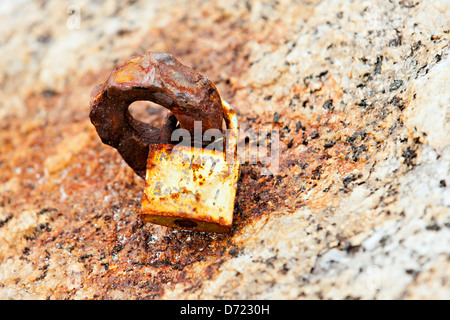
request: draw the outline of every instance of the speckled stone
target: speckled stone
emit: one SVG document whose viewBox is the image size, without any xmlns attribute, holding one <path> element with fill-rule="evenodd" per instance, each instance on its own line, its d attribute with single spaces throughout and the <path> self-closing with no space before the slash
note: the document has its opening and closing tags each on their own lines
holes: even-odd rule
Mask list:
<svg viewBox="0 0 450 320">
<path fill-rule="evenodd" d="M 78 1 L 74 7 L 60 1 L 20 1 L 0 2 L 0 93 L 0 240 L 0 299 L 432 299 L 450 299 L 450 72 L 449 44 L 450 8 L 448 1 L 289 1 L 223 1 L 219 3 L 196 1 Z M 280 137 L 279 171 L 267 176 L 268 165 L 244 163 L 237 191 L 234 224 L 230 234 L 209 234 L 175 230 L 140 222 L 138 216 L 144 184 L 113 149 L 102 144 L 88 118 L 90 92 L 94 86 L 105 81 L 112 70 L 130 58 L 150 50 L 171 53 L 184 64 L 206 75 L 237 111 L 242 129 L 278 129 Z M 161 108 L 143 103 L 134 113 L 158 124 L 164 115 Z"/>
</svg>

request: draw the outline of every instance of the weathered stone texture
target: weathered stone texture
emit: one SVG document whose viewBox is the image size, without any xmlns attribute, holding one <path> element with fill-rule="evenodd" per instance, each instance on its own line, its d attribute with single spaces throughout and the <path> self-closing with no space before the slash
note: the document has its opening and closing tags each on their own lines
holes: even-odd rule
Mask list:
<svg viewBox="0 0 450 320">
<path fill-rule="evenodd" d="M 450 6 L 448 1 L 235 1 L 77 1 L 72 12 L 65 1 L 22 1 L 0 3 L 0 95 L 0 297 L 4 299 L 186 299 L 220 298 L 241 299 L 343 299 L 450 298 L 450 69 L 449 46 Z M 144 183 L 112 148 L 102 144 L 88 118 L 91 88 L 105 81 L 113 69 L 146 50 L 171 53 L 184 64 L 200 72 L 215 83 L 222 97 L 236 109 L 242 128 L 280 130 L 280 168 L 273 176 L 262 175 L 268 169 L 262 164 L 243 164 L 237 192 L 234 225 L 230 234 L 208 234 L 174 230 L 139 222 L 138 215 Z M 162 108 L 151 107 L 134 111 L 156 124 L 162 122 Z M 80 10 L 80 26 L 76 28 L 76 9 Z"/>
</svg>

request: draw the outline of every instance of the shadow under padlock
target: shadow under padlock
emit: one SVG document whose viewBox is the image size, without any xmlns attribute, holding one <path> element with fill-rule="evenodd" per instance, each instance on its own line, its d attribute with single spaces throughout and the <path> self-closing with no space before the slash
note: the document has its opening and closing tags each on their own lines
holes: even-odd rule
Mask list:
<svg viewBox="0 0 450 320">
<path fill-rule="evenodd" d="M 185 66 L 169 54 L 150 52 L 140 56 L 131 58 L 122 66 L 116 69 L 104 83 L 94 88 L 91 94 L 91 104 L 90 118 L 103 142 L 115 148 L 136 174 L 145 179 L 145 187 L 139 216 L 143 221 L 173 227 L 197 231 L 214 232 L 228 232 L 232 226 L 234 203 L 240 170 L 240 166 L 237 155 L 238 122 L 236 114 L 229 104 L 222 100 L 214 84 L 203 75 Z M 221 150 L 194 145 L 172 144 L 171 134 L 177 126 L 193 135 L 221 128 L 224 119 L 227 126 L 225 139 L 216 139 L 214 143 L 221 142 L 226 145 Z M 161 129 L 134 119 L 128 111 L 130 104 L 139 100 L 151 101 L 166 108 L 170 111 Z M 194 124 L 199 121 L 203 125 L 201 132 L 196 132 Z"/>
<path fill-rule="evenodd" d="M 237 153 L 238 120 L 235 112 L 226 102 L 222 101 L 225 122 L 227 126 L 224 152 L 191 146 L 164 144 L 150 145 L 147 163 L 146 181 L 140 214 L 140 218 L 144 221 L 166 226 L 198 231 L 213 232 L 227 232 L 231 229 L 233 217 L 234 204 L 240 168 Z"/>
</svg>

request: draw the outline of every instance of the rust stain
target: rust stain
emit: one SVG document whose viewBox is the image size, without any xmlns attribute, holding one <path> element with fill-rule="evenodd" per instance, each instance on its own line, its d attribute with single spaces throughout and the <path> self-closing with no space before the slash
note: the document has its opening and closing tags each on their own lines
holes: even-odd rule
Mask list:
<svg viewBox="0 0 450 320">
<path fill-rule="evenodd" d="M 238 110 L 251 95 L 238 86 L 248 68 L 251 49 L 247 44 L 250 40 L 269 41 L 276 46 L 285 27 L 280 26 L 276 35 L 271 35 L 271 29 L 256 33 L 243 29 L 235 33 L 233 27 L 239 20 L 225 19 L 215 24 L 213 31 L 187 19 L 188 33 L 181 38 L 177 29 L 158 30 L 158 37 L 153 32 L 143 40 L 142 47 L 167 51 L 176 48 L 172 53 L 195 69 L 212 76 L 221 93 L 238 111 L 240 123 L 255 128 L 279 128 L 281 144 L 280 172 L 272 176 L 261 176 L 262 165 L 242 164 L 240 178 L 237 188 L 233 224 L 229 234 L 209 234 L 175 230 L 143 223 L 138 219 L 144 184 L 123 162 L 112 148 L 106 148 L 94 137 L 88 141 L 84 152 L 74 154 L 63 170 L 58 171 L 47 177 L 42 165 L 48 156 L 57 153 L 55 142 L 59 137 L 74 135 L 92 126 L 85 118 L 89 108 L 80 102 L 79 93 L 87 96 L 95 79 L 105 76 L 105 72 L 86 76 L 89 81 L 73 80 L 64 91 L 48 94 L 34 93 L 27 98 L 27 115 L 21 119 L 8 118 L 1 122 L 0 139 L 0 168 L 5 174 L 0 177 L 2 183 L 9 182 L 9 190 L 0 194 L 0 207 L 11 214 L 11 219 L 17 218 L 26 208 L 48 218 L 48 226 L 31 230 L 7 252 L 10 257 L 17 257 L 29 263 L 37 270 L 44 270 L 48 260 L 71 276 L 70 265 L 80 264 L 77 276 L 81 284 L 69 286 L 63 281 L 50 289 L 38 290 L 39 281 L 34 278 L 19 278 L 15 280 L 18 287 L 34 290 L 50 298 L 69 299 L 84 291 L 86 297 L 97 299 L 111 298 L 112 292 L 119 291 L 128 297 L 140 299 L 156 299 L 177 283 L 185 283 L 192 291 L 201 286 L 204 279 L 213 276 L 224 261 L 233 257 L 229 250 L 238 250 L 242 244 L 235 244 L 233 238 L 243 227 L 269 215 L 273 210 L 289 212 L 306 205 L 315 208 L 323 207 L 333 201 L 337 194 L 351 189 L 352 185 L 359 182 L 358 174 L 344 182 L 346 177 L 363 166 L 372 152 L 376 152 L 376 140 L 367 128 L 375 119 L 366 116 L 354 106 L 347 106 L 360 118 L 347 119 L 347 114 L 331 109 L 342 100 L 342 92 L 332 75 L 328 75 L 319 91 L 311 92 L 304 83 L 293 88 L 291 94 L 276 102 L 281 119 L 273 124 L 271 114 L 255 115 L 255 120 L 246 119 Z M 42 109 L 46 114 L 39 123 L 31 123 Z M 50 278 L 57 272 L 50 268 L 41 280 Z M 93 94 L 95 104 L 104 90 L 98 87 L 98 93 Z M 255 90 L 252 96 L 265 97 L 264 91 Z M 391 124 L 383 121 L 381 130 L 388 131 Z M 174 18 L 174 23 L 185 21 L 181 14 Z M 219 43 L 213 41 L 218 35 L 224 35 Z M 169 152 L 172 147 L 156 146 Z M 87 85 L 74 91 L 80 82 Z M 212 40 L 215 46 L 205 47 Z M 343 178 L 335 180 L 335 174 Z"/>
</svg>

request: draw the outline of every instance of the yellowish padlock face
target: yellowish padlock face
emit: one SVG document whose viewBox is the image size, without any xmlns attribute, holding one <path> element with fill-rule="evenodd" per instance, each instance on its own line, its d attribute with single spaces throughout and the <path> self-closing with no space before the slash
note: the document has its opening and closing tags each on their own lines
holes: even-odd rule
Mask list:
<svg viewBox="0 0 450 320">
<path fill-rule="evenodd" d="M 227 163 L 225 153 L 193 147 L 166 145 L 152 145 L 149 152 L 146 176 L 146 181 L 140 215 L 142 221 L 190 230 L 212 232 L 228 232 L 232 224 L 234 204 L 239 173 L 239 164 L 236 158 L 234 163 Z"/>
</svg>

